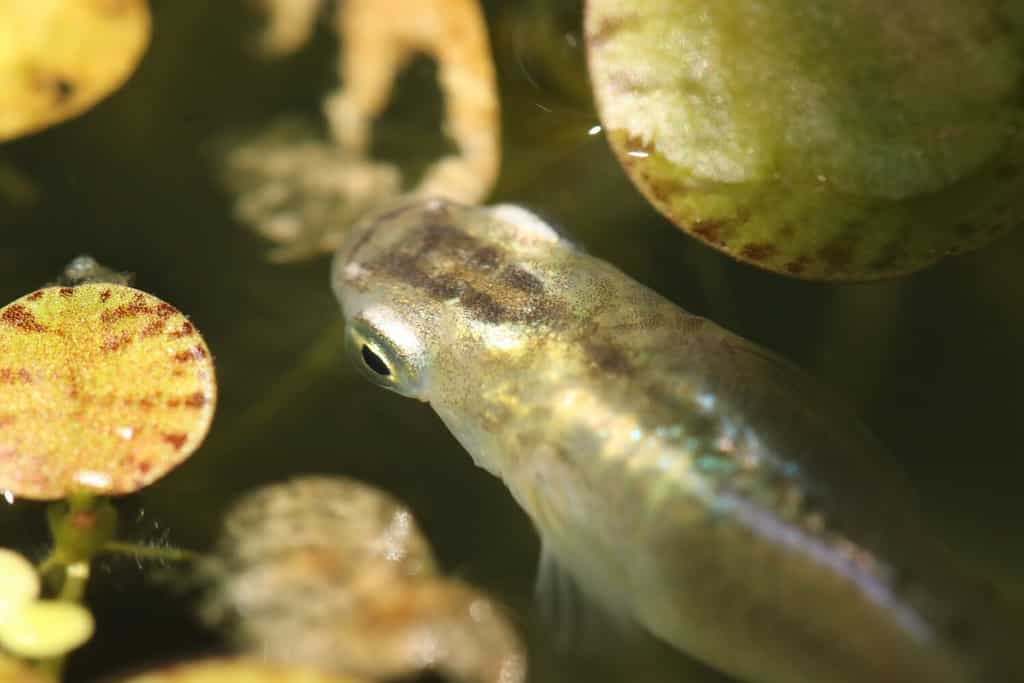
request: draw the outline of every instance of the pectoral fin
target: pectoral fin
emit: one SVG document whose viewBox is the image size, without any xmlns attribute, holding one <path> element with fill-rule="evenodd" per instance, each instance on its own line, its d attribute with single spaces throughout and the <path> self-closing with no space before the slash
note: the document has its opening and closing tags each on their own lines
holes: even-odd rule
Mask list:
<svg viewBox="0 0 1024 683">
<path fill-rule="evenodd" d="M 549 545 L 543 543 L 535 587 L 535 593 L 541 620 L 551 634 L 556 649 L 564 653 L 598 653 L 613 642 L 620 642 L 625 633 L 635 631 L 636 627 L 626 617 L 612 613 L 584 591 L 574 577 L 568 573 L 556 558 Z"/>
</svg>

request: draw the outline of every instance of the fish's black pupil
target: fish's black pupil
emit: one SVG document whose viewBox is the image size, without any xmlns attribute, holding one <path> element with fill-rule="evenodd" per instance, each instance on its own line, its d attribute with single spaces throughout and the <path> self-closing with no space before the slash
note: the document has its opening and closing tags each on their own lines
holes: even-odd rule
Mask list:
<svg viewBox="0 0 1024 683">
<path fill-rule="evenodd" d="M 368 346 L 364 344 L 361 349 L 361 354 L 366 365 L 374 372 L 383 376 L 391 376 L 391 371 L 387 364 L 375 353 Z"/>
</svg>

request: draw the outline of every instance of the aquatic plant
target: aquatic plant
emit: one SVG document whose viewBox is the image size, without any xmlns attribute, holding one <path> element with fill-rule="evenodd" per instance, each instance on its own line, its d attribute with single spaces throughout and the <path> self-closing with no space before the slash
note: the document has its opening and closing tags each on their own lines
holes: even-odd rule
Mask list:
<svg viewBox="0 0 1024 683">
<path fill-rule="evenodd" d="M 40 581 L 34 566 L 18 553 L 5 548 L 0 548 L 0 647 L 17 656 L 34 659 L 61 657 L 86 642 L 92 636 L 94 625 L 91 614 L 80 605 L 65 601 L 39 599 Z"/>
<path fill-rule="evenodd" d="M 291 261 L 336 248 L 343 230 L 372 208 L 406 190 L 420 196 L 439 196 L 466 202 L 479 202 L 489 194 L 497 179 L 501 157 L 499 103 L 487 31 L 477 0 L 392 0 L 383 13 L 377 0 L 348 0 L 333 7 L 332 26 L 340 41 L 341 85 L 324 97 L 323 107 L 331 138 L 326 140 L 291 125 L 277 125 L 251 139 L 234 143 L 224 156 L 225 178 L 238 196 L 235 209 L 239 220 L 280 245 L 271 252 L 272 260 Z M 398 165 L 370 157 L 374 123 L 388 103 L 397 74 L 419 52 L 435 60 L 445 104 L 443 129 L 458 151 L 433 160 L 415 185 L 406 188 Z M 313 25 L 326 3 L 316 1 L 262 0 L 259 5 L 269 19 L 262 43 L 273 57 L 294 52 L 310 41 Z"/>
<path fill-rule="evenodd" d="M 137 492 L 179 465 L 196 450 L 210 428 L 216 399 L 216 380 L 211 355 L 198 331 L 178 310 L 151 295 L 123 284 L 127 278 L 102 267 L 86 256 L 70 263 L 60 283 L 31 292 L 0 309 L 0 411 L 0 488 L 9 503 L 18 498 L 55 501 L 46 509 L 53 546 L 36 569 L 12 551 L 0 550 L 0 646 L 13 655 L 43 661 L 43 669 L 57 675 L 64 655 L 87 640 L 94 629 L 91 615 L 80 604 L 95 556 L 110 552 L 179 560 L 189 554 L 171 549 L 151 549 L 116 540 L 117 513 L 107 496 Z M 57 600 L 39 600 L 41 577 L 56 587 Z"/>
<path fill-rule="evenodd" d="M 150 12 L 145 0 L 53 0 L 44 2 L 0 2 L 0 90 L 4 95 L 4 103 L 0 110 L 0 142 L 38 131 L 84 112 L 122 85 L 135 69 L 149 43 L 150 31 Z"/>
<path fill-rule="evenodd" d="M 585 34 L 594 94 L 608 140 L 631 179 L 653 206 L 691 235 L 737 259 L 790 276 L 813 279 L 871 279 L 915 271 L 947 255 L 976 248 L 1019 223 L 1024 204 L 1024 110 L 1020 98 L 1024 59 L 1021 12 L 1002 1 L 915 0 L 911 2 L 808 3 L 785 0 L 749 0 L 728 3 L 700 0 L 592 0 L 586 5 Z"/>
<path fill-rule="evenodd" d="M 216 398 L 216 383 L 211 353 L 192 323 L 172 306 L 143 291 L 115 283 L 93 282 L 76 286 L 42 288 L 0 308 L 0 345 L 4 350 L 0 381 L 0 487 L 11 495 L 35 499 L 60 499 L 80 491 L 96 495 L 129 494 L 155 481 L 189 457 L 204 439 L 212 420 Z"/>
<path fill-rule="evenodd" d="M 315 666 L 327 671 L 381 678 L 402 677 L 433 669 L 460 680 L 481 683 L 519 683 L 525 679 L 526 655 L 516 633 L 499 605 L 465 582 L 440 577 L 429 545 L 409 510 L 385 492 L 345 477 L 308 476 L 262 487 L 245 495 L 226 515 L 216 554 L 202 562 L 212 585 L 202 611 L 206 621 L 227 631 L 244 652 L 272 661 Z"/>
<path fill-rule="evenodd" d="M 750 0 L 735 6 L 704 2 L 594 0 L 585 5 L 585 35 L 594 97 L 606 136 L 626 172 L 652 205 L 688 233 L 737 259 L 795 278 L 871 280 L 921 269 L 945 256 L 976 248 L 1016 225 L 1021 210 L 1024 113 L 1017 96 L 1023 65 L 1020 15 L 997 0 L 967 6 L 948 0 L 914 2 L 896 9 L 881 1 L 846 7 L 806 5 L 785 0 Z M 256 181 L 239 189 L 238 217 L 280 244 L 273 257 L 285 261 L 338 246 L 340 233 L 371 205 L 398 193 L 397 167 L 367 158 L 371 126 L 388 100 L 395 73 L 407 61 L 409 46 L 418 45 L 437 60 L 446 96 L 446 125 L 463 156 L 439 159 L 412 193 L 477 204 L 493 185 L 498 159 L 496 105 L 490 108 L 487 44 L 470 31 L 473 2 L 459 2 L 457 14 L 466 18 L 436 29 L 427 21 L 378 21 L 352 1 L 337 11 L 335 28 L 342 39 L 343 88 L 325 98 L 325 111 L 336 146 L 327 154 L 307 137 L 271 147 L 256 141 L 228 158 L 229 176 L 247 175 Z M 308 40 L 320 3 L 263 2 L 271 21 L 265 40 L 275 53 L 294 51 Z M 287 183 L 273 158 L 304 168 Z"/>
</svg>

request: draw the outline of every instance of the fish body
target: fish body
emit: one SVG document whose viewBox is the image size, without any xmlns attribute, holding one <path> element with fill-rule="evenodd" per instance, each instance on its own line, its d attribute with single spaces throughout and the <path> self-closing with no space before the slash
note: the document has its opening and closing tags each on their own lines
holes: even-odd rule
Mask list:
<svg viewBox="0 0 1024 683">
<path fill-rule="evenodd" d="M 863 425 L 802 372 L 777 356 L 679 307 L 608 264 L 579 250 L 534 215 L 517 206 L 471 207 L 440 201 L 417 201 L 390 207 L 356 225 L 336 256 L 332 278 L 346 321 L 351 349 L 367 376 L 381 385 L 428 402 L 478 464 L 502 479 L 535 525 L 546 547 L 587 593 L 680 650 L 750 683 L 1010 683 L 1023 680 L 1009 654 L 1019 632 L 989 589 L 959 573 L 919 519 L 898 476 L 885 469 L 881 448 Z"/>
</svg>

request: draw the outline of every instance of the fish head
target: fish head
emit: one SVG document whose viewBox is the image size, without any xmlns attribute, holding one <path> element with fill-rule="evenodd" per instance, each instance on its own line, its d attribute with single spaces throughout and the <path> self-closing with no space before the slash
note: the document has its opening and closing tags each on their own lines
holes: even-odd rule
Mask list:
<svg viewBox="0 0 1024 683">
<path fill-rule="evenodd" d="M 557 296 L 546 281 L 559 270 L 557 254 L 573 247 L 543 221 L 519 206 L 474 207 L 441 200 L 410 199 L 376 212 L 354 226 L 334 258 L 331 284 L 341 305 L 347 328 L 347 345 L 357 367 L 373 382 L 398 393 L 430 402 L 436 409 L 454 396 L 468 396 L 468 378 L 514 370 L 516 359 L 530 353 L 531 346 L 563 322 Z M 471 406 L 461 405 L 456 410 L 470 410 Z"/>
</svg>

